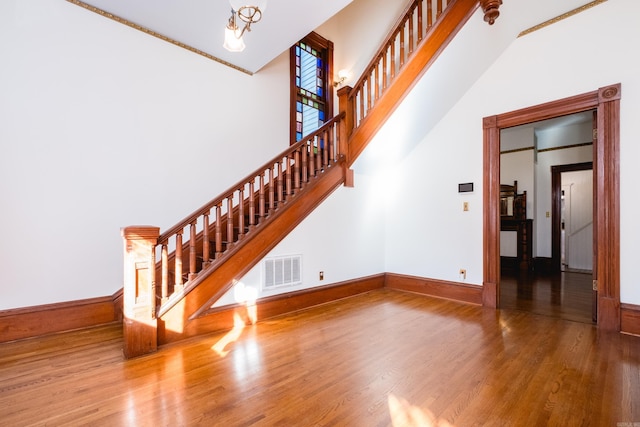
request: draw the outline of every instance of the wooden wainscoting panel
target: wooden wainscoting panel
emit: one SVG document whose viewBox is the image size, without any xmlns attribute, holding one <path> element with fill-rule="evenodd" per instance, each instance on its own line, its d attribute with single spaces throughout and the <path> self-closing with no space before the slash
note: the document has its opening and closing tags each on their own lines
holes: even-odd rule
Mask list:
<svg viewBox="0 0 640 427">
<path fill-rule="evenodd" d="M 640 336 L 640 305 L 629 304 L 625 303 L 621 303 L 621 332 L 624 333 Z"/>
<path fill-rule="evenodd" d="M 482 305 L 482 286 L 477 286 L 454 282 L 410 276 L 391 273 L 386 273 L 385 278 L 385 287 L 392 289 L 412 292 L 474 304 Z"/>
<path fill-rule="evenodd" d="M 112 322 L 118 320 L 113 297 L 108 296 L 67 302 L 50 304 L 14 309 L 0 311 L 0 342 L 5 342 L 40 336 L 53 333 L 91 327 Z"/>
</svg>

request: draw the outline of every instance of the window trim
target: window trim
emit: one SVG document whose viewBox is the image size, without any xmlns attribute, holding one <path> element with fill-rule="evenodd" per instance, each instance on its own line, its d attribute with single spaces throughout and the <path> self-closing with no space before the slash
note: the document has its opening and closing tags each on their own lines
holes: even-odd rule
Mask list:
<svg viewBox="0 0 640 427">
<path fill-rule="evenodd" d="M 323 89 L 326 109 L 325 112 L 325 122 L 333 118 L 334 88 L 332 84 L 333 80 L 333 43 L 313 31 L 290 48 L 290 145 L 296 144 L 296 112 L 297 90 L 295 74 L 295 49 L 297 44 L 301 42 L 308 44 L 320 51 L 325 55 L 324 61 L 326 68 L 323 85 Z"/>
</svg>

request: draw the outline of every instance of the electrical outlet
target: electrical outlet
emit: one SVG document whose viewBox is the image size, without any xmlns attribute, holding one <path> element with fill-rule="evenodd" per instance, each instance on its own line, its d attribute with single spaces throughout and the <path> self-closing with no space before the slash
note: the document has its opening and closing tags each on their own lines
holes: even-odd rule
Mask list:
<svg viewBox="0 0 640 427">
<path fill-rule="evenodd" d="M 463 201 L 463 211 L 469 211 L 469 203 L 465 201 L 464 203 Z"/>
<path fill-rule="evenodd" d="M 320 281 L 324 280 L 324 273 L 325 272 L 321 271 L 319 273 L 319 279 Z"/>
<path fill-rule="evenodd" d="M 466 280 L 466 269 L 460 269 L 459 273 L 462 279 L 465 280 Z"/>
</svg>

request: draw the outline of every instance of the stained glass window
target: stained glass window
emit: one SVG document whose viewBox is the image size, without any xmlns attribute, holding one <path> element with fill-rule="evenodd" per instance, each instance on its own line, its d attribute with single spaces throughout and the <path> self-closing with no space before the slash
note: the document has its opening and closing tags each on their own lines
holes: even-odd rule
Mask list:
<svg viewBox="0 0 640 427">
<path fill-rule="evenodd" d="M 331 98 L 332 94 L 327 85 L 327 76 L 330 70 L 328 66 L 331 62 L 332 43 L 313 33 L 295 45 L 292 51 L 292 59 L 295 85 L 292 89 L 295 93 L 295 113 L 293 119 L 294 130 L 293 135 L 295 139 L 292 143 L 300 140 L 305 136 L 313 132 L 323 125 L 326 119 L 331 116 Z"/>
</svg>

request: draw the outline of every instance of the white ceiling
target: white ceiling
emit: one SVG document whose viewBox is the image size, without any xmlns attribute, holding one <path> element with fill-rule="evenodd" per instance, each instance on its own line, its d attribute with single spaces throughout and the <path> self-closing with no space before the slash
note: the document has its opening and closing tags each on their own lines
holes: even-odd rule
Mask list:
<svg viewBox="0 0 640 427">
<path fill-rule="evenodd" d="M 222 47 L 225 27 L 230 15 L 231 7 L 228 0 L 83 0 L 88 4 L 137 25 L 211 55 L 251 73 L 256 72 L 350 3 L 353 0 L 297 0 L 293 1 L 275 0 L 269 1 L 261 21 L 251 26 L 252 31 L 244 34 L 246 49 L 239 53 L 228 52 Z"/>
</svg>

